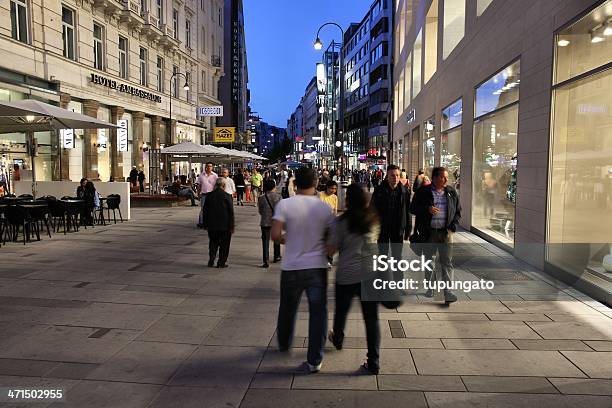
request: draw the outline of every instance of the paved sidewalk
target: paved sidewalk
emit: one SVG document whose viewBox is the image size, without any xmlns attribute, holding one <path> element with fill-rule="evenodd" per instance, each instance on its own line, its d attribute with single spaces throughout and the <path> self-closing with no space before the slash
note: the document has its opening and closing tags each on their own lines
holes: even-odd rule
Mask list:
<svg viewBox="0 0 612 408">
<path fill-rule="evenodd" d="M 255 267 L 261 262 L 258 217 L 253 207 L 237 207 L 237 230 L 232 242 L 228 270 L 206 268 L 207 236 L 195 227 L 197 208 L 134 209 L 132 222 L 95 228 L 30 244 L 11 244 L 0 248 L 0 387 L 62 387 L 66 392 L 66 402 L 0 406 L 149 408 L 234 407 L 538 407 L 612 408 L 612 310 L 555 281 L 468 233 L 458 233 L 458 241 L 479 244 L 479 258 L 461 262 L 457 272 L 462 278 L 494 278 L 496 285 L 490 293 L 461 294 L 459 302 L 446 308 L 416 295 L 397 310 L 380 309 L 382 336 L 381 375 L 366 376 L 358 368 L 365 358 L 365 334 L 359 306 L 355 303 L 348 321 L 344 351 L 327 350 L 321 374 L 307 375 L 298 368 L 305 358 L 308 313 L 300 313 L 294 350 L 288 355 L 276 353 L 274 336 L 278 299 L 279 266 L 265 270 Z M 333 313 L 333 290 L 329 290 L 329 313 Z"/>
</svg>

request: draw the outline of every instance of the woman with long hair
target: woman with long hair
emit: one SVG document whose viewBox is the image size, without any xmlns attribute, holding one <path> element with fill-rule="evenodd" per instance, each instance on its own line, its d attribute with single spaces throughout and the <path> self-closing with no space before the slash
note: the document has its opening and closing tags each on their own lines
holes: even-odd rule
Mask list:
<svg viewBox="0 0 612 408">
<path fill-rule="evenodd" d="M 379 225 L 376 214 L 369 208 L 366 193 L 358 184 L 350 184 L 346 192 L 346 211 L 337 219 L 329 239 L 330 254 L 337 250 L 339 254 L 338 265 L 336 272 L 335 294 L 336 302 L 333 329 L 328 336 L 329 340 L 333 343 L 336 349 L 341 350 L 343 345 L 345 324 L 352 300 L 354 296 L 360 296 L 362 312 L 365 323 L 368 352 L 367 361 L 363 366 L 370 373 L 376 375 L 379 371 L 380 330 L 378 318 L 378 301 L 364 301 L 361 297 L 361 286 L 370 276 L 364 276 L 362 269 L 364 261 L 368 262 L 371 257 L 368 250 L 375 245 L 379 229 Z"/>
</svg>

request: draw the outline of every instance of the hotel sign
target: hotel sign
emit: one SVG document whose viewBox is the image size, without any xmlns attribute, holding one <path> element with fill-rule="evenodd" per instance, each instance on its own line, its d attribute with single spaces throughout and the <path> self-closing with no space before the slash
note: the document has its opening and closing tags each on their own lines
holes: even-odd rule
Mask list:
<svg viewBox="0 0 612 408">
<path fill-rule="evenodd" d="M 117 152 L 128 152 L 128 121 L 124 119 L 117 120 L 117 124 L 120 128 L 117 129 Z"/>
<path fill-rule="evenodd" d="M 133 86 L 121 83 L 109 78 L 93 73 L 91 73 L 91 82 L 97 85 L 101 85 L 111 89 L 117 90 L 117 92 L 123 93 L 135 96 L 155 102 L 160 103 L 162 102 L 161 97 L 145 90 L 133 87 Z"/>
<path fill-rule="evenodd" d="M 62 144 L 64 149 L 72 149 L 75 147 L 74 136 L 74 130 L 72 129 L 62 129 L 60 131 L 62 138 Z"/>
</svg>

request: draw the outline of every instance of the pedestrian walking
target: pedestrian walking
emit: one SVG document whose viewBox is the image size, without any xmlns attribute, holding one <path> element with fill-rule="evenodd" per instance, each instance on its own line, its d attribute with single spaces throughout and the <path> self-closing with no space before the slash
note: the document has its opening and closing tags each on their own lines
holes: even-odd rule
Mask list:
<svg viewBox="0 0 612 408">
<path fill-rule="evenodd" d="M 429 244 L 422 246 L 424 254 L 429 258 L 433 257 L 437 252 L 442 276 L 437 276 L 438 280 L 450 283 L 453 269 L 452 262 L 452 234 L 456 231 L 461 215 L 461 207 L 458 194 L 454 187 L 448 185 L 448 171 L 443 167 L 435 167 L 432 171 L 432 184 L 428 186 L 422 186 L 415 194 L 411 207 L 412 213 L 416 216 L 415 223 L 415 233 L 411 238 L 411 242 Z M 444 289 L 444 298 L 447 305 L 458 299 L 450 290 Z M 431 282 L 432 276 L 431 271 L 425 271 L 425 279 Z M 424 296 L 433 298 L 433 289 L 428 289 Z"/>
<path fill-rule="evenodd" d="M 137 187 L 138 177 L 139 172 L 138 171 L 136 167 L 137 166 L 133 166 L 129 174 L 129 179 L 131 186 L 132 190 L 133 189 Z"/>
<path fill-rule="evenodd" d="M 229 176 L 229 170 L 225 168 L 221 170 L 221 175 L 225 182 L 225 192 L 229 194 L 233 198 L 236 193 L 236 187 L 234 181 Z"/>
<path fill-rule="evenodd" d="M 288 172 L 287 187 L 288 197 L 292 197 L 296 195 L 295 178 L 295 177 L 292 170 L 289 170 Z"/>
<path fill-rule="evenodd" d="M 251 177 L 251 192 L 252 198 L 256 207 L 258 204 L 258 199 L 260 194 L 261 188 L 263 182 L 263 178 L 262 176 L 257 169 L 253 169 L 253 173 Z"/>
<path fill-rule="evenodd" d="M 370 205 L 375 209 L 380 221 L 380 232 L 378 240 L 379 250 L 380 254 L 388 254 L 390 245 L 392 256 L 396 259 L 401 259 L 403 241 L 410 237 L 412 226 L 412 221 L 410 213 L 410 202 L 411 192 L 409 187 L 405 186 L 400 183 L 400 170 L 398 166 L 394 165 L 389 165 L 387 169 L 387 177 L 380 185 L 376 187 L 372 196 Z M 394 276 L 395 280 L 400 280 L 404 277 L 401 272 L 396 272 Z"/>
<path fill-rule="evenodd" d="M 261 217 L 260 220 L 261 234 L 263 254 L 263 261 L 262 268 L 269 268 L 269 249 L 271 237 L 271 233 L 272 219 L 276 205 L 281 201 L 281 197 L 276 191 L 276 186 L 273 180 L 268 179 L 264 181 L 263 187 L 264 189 L 264 193 L 260 198 L 258 205 L 258 211 Z M 273 263 L 278 263 L 281 259 L 281 248 L 280 243 L 275 241 L 273 245 Z"/>
<path fill-rule="evenodd" d="M 334 217 L 329 207 L 318 199 L 315 195 L 317 180 L 315 173 L 312 169 L 304 167 L 296 170 L 297 195 L 279 202 L 276 207 L 272 225 L 272 239 L 285 244 L 285 255 L 282 260 L 281 268 L 280 299 L 277 328 L 277 338 L 280 351 L 287 351 L 291 346 L 297 312 L 301 296 L 305 290 L 309 304 L 309 334 L 307 358 L 307 365 L 310 372 L 317 372 L 321 369 L 327 326 L 327 258 L 325 240 Z"/>
<path fill-rule="evenodd" d="M 367 351 L 367 362 L 362 366 L 369 372 L 375 375 L 379 373 L 380 330 L 378 316 L 378 301 L 365 301 L 361 298 L 362 292 L 362 285 L 373 276 L 365 276 L 362 267 L 372 258 L 369 249 L 377 240 L 379 227 L 377 217 L 373 210 L 368 207 L 366 194 L 361 186 L 357 184 L 352 184 L 347 187 L 346 198 L 346 211 L 336 220 L 328 241 L 330 248 L 330 254 L 338 250 L 339 255 L 336 273 L 335 296 L 336 302 L 333 329 L 327 336 L 338 351 L 343 348 L 344 330 L 353 297 L 358 296 L 361 301 L 362 313 L 366 328 Z"/>
<path fill-rule="evenodd" d="M 239 168 L 237 172 L 234 176 L 234 181 L 236 188 L 236 193 L 237 203 L 236 205 L 244 206 L 245 181 L 245 179 L 242 168 Z"/>
<path fill-rule="evenodd" d="M 205 203 L 206 197 L 209 193 L 213 191 L 218 175 L 212 171 L 213 169 L 213 163 L 208 161 L 205 165 L 204 169 L 199 175 L 197 179 L 197 192 L 200 197 L 200 201 L 201 209 L 199 216 L 198 225 L 200 228 L 204 227 L 204 221 Z"/>
<path fill-rule="evenodd" d="M 144 182 L 146 178 L 144 173 L 142 169 L 138 172 L 137 180 L 138 179 L 139 186 L 139 190 L 141 193 L 144 192 Z"/>
<path fill-rule="evenodd" d="M 208 194 L 206 198 L 204 214 L 205 214 L 204 223 L 205 227 L 208 231 L 209 241 L 209 256 L 208 267 L 213 267 L 217 256 L 217 250 L 219 255 L 217 263 L 217 268 L 224 268 L 228 267 L 227 261 L 230 249 L 231 237 L 234 231 L 235 222 L 232 197 L 225 190 L 226 179 L 222 178 L 218 178 L 215 182 L 214 190 Z"/>
<path fill-rule="evenodd" d="M 327 183 L 325 191 L 319 192 L 318 197 L 325 203 L 330 206 L 334 215 L 336 215 L 338 210 L 337 182 L 330 179 Z"/>
<path fill-rule="evenodd" d="M 413 188 L 415 192 L 423 185 L 424 179 L 425 177 L 423 169 L 419 169 L 418 172 L 418 173 L 413 183 Z"/>
</svg>

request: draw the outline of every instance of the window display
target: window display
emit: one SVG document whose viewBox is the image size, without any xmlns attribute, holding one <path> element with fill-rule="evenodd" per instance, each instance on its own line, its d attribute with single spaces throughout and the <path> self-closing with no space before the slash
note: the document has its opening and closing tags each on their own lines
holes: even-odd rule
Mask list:
<svg viewBox="0 0 612 408">
<path fill-rule="evenodd" d="M 602 68 L 592 75 L 570 80 L 574 77 L 612 60 L 612 36 L 605 37 L 604 41 L 592 41 L 593 28 L 601 24 L 602 19 L 612 17 L 605 12 L 612 9 L 612 1 L 608 1 L 580 20 L 557 35 L 555 69 L 558 81 L 571 79 L 553 90 L 552 119 L 548 200 L 547 262 L 578 277 L 586 273 L 596 275 L 597 279 L 588 279 L 593 282 L 612 282 L 612 208 L 612 117 L 610 113 L 612 98 L 609 91 L 612 87 L 612 70 Z"/>
<path fill-rule="evenodd" d="M 517 155 L 518 109 L 520 74 L 520 62 L 516 61 L 480 85 L 476 90 L 476 117 L 474 123 L 474 151 L 472 181 L 473 185 L 472 206 L 472 224 L 474 228 L 509 246 L 514 247 L 515 211 L 517 184 Z"/>
<path fill-rule="evenodd" d="M 440 165 L 448 169 L 449 177 L 449 184 L 460 190 L 460 174 L 461 152 L 461 140 L 462 108 L 462 100 L 460 99 L 442 110 L 441 127 L 441 149 Z"/>
</svg>

